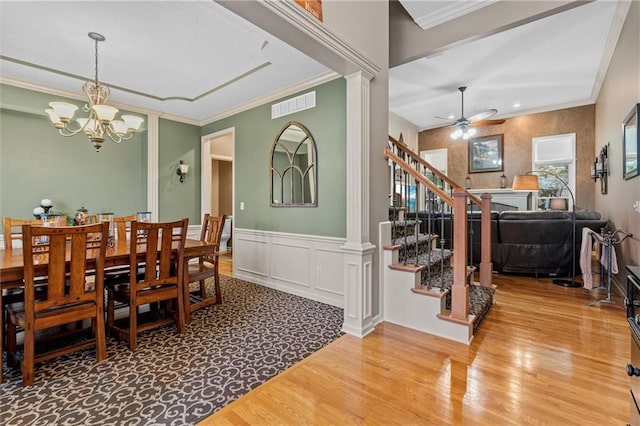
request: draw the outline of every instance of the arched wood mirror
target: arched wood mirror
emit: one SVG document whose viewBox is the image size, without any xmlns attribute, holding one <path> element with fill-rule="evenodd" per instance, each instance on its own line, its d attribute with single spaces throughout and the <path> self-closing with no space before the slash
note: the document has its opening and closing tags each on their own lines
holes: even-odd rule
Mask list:
<svg viewBox="0 0 640 426">
<path fill-rule="evenodd" d="M 270 198 L 271 206 L 277 207 L 298 206 L 304 206 L 313 207 L 317 206 L 317 156 L 315 143 L 309 131 L 301 124 L 297 122 L 289 122 L 278 133 L 272 145 L 270 161 L 270 180 L 271 194 Z"/>
</svg>

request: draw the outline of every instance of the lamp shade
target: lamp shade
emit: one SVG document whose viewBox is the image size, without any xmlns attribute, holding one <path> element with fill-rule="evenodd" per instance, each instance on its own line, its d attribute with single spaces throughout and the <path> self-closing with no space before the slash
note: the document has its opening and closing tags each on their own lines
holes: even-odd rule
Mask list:
<svg viewBox="0 0 640 426">
<path fill-rule="evenodd" d="M 538 176 L 534 175 L 516 175 L 514 178 L 512 188 L 514 190 L 519 190 L 538 191 L 539 187 Z"/>
<path fill-rule="evenodd" d="M 565 198 L 551 198 L 549 204 L 549 209 L 552 210 L 564 210 L 564 211 L 568 210 L 568 205 L 567 201 L 569 201 Z"/>
<path fill-rule="evenodd" d="M 48 104 L 53 110 L 56 116 L 60 118 L 64 123 L 64 121 L 68 122 L 73 116 L 78 107 L 72 104 L 67 103 L 63 102 L 52 102 Z"/>
</svg>

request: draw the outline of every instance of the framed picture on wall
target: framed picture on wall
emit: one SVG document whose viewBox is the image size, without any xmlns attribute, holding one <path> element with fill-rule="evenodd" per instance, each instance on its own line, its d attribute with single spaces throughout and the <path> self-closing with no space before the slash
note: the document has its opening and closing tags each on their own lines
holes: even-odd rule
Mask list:
<svg viewBox="0 0 640 426">
<path fill-rule="evenodd" d="M 503 134 L 500 134 L 470 139 L 468 145 L 469 173 L 491 172 L 498 171 L 503 171 Z"/>
<path fill-rule="evenodd" d="M 638 103 L 632 109 L 623 122 L 623 178 L 627 180 L 640 175 L 638 160 L 638 153 L 640 150 L 640 131 L 638 125 L 638 117 L 640 114 L 640 103 Z"/>
</svg>

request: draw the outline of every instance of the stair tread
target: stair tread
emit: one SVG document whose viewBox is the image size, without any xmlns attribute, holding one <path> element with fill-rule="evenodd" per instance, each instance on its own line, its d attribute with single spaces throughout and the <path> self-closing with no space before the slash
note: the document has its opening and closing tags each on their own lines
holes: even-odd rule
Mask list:
<svg viewBox="0 0 640 426">
<path fill-rule="evenodd" d="M 392 238 L 392 244 L 405 244 L 410 245 L 415 244 L 416 239 L 415 235 L 406 235 L 408 236 L 403 236 L 395 238 Z M 437 234 L 418 234 L 418 242 L 420 243 L 425 242 L 429 242 L 439 237 Z"/>
<path fill-rule="evenodd" d="M 418 256 L 418 264 L 423 265 L 430 266 L 439 263 L 443 257 L 445 261 L 449 259 L 452 255 L 452 251 L 445 249 L 442 251 L 439 249 L 436 250 L 432 250 L 429 255 L 429 253 L 423 253 Z M 407 259 L 407 263 L 415 263 L 415 256 L 412 256 Z"/>
</svg>

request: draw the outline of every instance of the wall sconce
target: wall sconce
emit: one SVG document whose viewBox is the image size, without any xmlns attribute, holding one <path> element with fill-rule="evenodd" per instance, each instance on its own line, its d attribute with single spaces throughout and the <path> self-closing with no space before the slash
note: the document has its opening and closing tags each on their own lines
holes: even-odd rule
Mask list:
<svg viewBox="0 0 640 426">
<path fill-rule="evenodd" d="M 593 165 L 591 169 L 591 177 L 596 183 L 599 177 L 601 181 L 601 194 L 607 194 L 608 190 L 608 176 L 609 172 L 608 161 L 608 151 L 609 143 L 608 145 L 603 146 L 598 157 L 596 157 Z"/>
<path fill-rule="evenodd" d="M 180 160 L 178 169 L 176 170 L 176 174 L 180 176 L 180 183 L 184 182 L 185 177 L 188 173 L 189 165 L 182 162 L 184 161 Z"/>
</svg>

